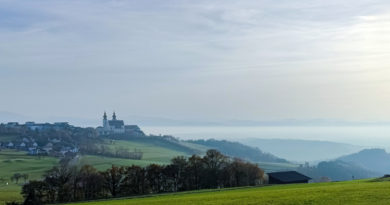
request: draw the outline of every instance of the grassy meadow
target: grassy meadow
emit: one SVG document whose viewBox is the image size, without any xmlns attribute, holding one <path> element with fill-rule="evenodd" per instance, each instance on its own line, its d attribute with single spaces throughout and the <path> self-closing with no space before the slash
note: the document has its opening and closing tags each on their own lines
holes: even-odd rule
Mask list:
<svg viewBox="0 0 390 205">
<path fill-rule="evenodd" d="M 0 151 L 0 179 L 5 179 L 0 181 L 0 205 L 2 205 L 9 201 L 22 201 L 22 196 L 20 195 L 21 187 L 24 182 L 22 178 L 17 185 L 9 179 L 14 173 L 29 174 L 29 179 L 40 179 L 45 172 L 54 166 L 58 164 L 58 159 L 51 157 L 43 157 L 39 158 L 35 156 L 28 156 L 25 152 L 5 149 Z M 84 155 L 79 158 L 79 163 L 92 165 L 99 170 L 104 170 L 112 166 L 112 164 L 119 166 L 129 166 L 133 164 L 141 166 L 146 166 L 153 163 L 160 164 L 164 164 L 169 163 L 171 158 L 181 155 L 186 155 L 185 153 L 169 149 L 151 144 L 139 142 L 133 142 L 121 140 L 109 145 L 110 148 L 115 149 L 115 147 L 124 147 L 130 150 L 134 150 L 135 149 L 140 150 L 144 153 L 142 160 L 135 160 L 109 157 L 90 155 Z"/>
<path fill-rule="evenodd" d="M 143 152 L 143 156 L 141 161 L 149 161 L 161 163 L 169 163 L 172 158 L 176 156 L 182 155 L 186 156 L 187 154 L 183 152 L 178 151 L 164 147 L 153 144 L 146 142 L 136 142 L 124 140 L 115 140 L 113 144 L 108 144 L 110 143 L 106 142 L 111 149 L 119 148 L 122 147 L 127 149 L 130 151 L 132 151 L 136 149 L 141 151 Z M 141 160 L 136 160 L 139 161 Z"/>
<path fill-rule="evenodd" d="M 22 178 L 17 185 L 9 180 L 14 173 L 29 174 L 29 179 L 40 179 L 43 174 L 52 167 L 58 164 L 58 159 L 51 157 L 43 157 L 39 158 L 35 156 L 27 156 L 25 152 L 5 149 L 0 151 L 0 178 L 4 179 L 4 181 L 0 181 L 0 205 L 4 204 L 7 201 L 19 201 L 23 199 L 20 193 L 21 187 L 24 182 Z M 108 140 L 103 143 L 113 150 L 117 148 L 126 148 L 131 151 L 135 149 L 139 150 L 143 152 L 143 156 L 142 160 L 136 160 L 119 158 L 90 155 L 81 155 L 78 159 L 79 165 L 88 164 L 93 166 L 100 170 L 104 170 L 112 166 L 112 164 L 119 166 L 128 166 L 133 165 L 146 166 L 153 163 L 158 164 L 168 164 L 172 158 L 178 156 L 189 156 L 186 153 L 148 142 L 136 141 L 117 140 L 112 143 Z M 258 165 L 267 171 L 293 168 L 295 165 L 284 163 L 261 163 Z M 208 148 L 201 145 L 188 143 L 185 145 L 197 149 L 205 152 Z"/>
<path fill-rule="evenodd" d="M 4 204 L 8 201 L 18 201 L 22 200 L 22 196 L 20 195 L 20 191 L 24 180 L 20 179 L 18 185 L 10 180 L 11 176 L 15 173 L 28 174 L 30 179 L 39 179 L 44 173 L 46 171 L 58 163 L 58 159 L 51 157 L 43 157 L 39 158 L 35 156 L 30 156 L 26 155 L 26 152 L 23 152 L 11 150 L 0 150 L 0 178 L 3 180 L 0 180 L 0 205 Z"/>
<path fill-rule="evenodd" d="M 74 203 L 80 205 L 104 205 L 108 204 L 117 205 L 156 204 L 247 204 L 295 204 L 299 205 L 316 204 L 328 205 L 331 204 L 371 204 L 375 205 L 386 204 L 390 204 L 390 181 L 359 180 L 354 181 L 321 183 L 283 185 L 279 185 L 260 187 L 250 187 L 234 189 L 208 190 L 193 192 L 175 193 L 133 198 L 96 201 L 80 203 Z"/>
</svg>

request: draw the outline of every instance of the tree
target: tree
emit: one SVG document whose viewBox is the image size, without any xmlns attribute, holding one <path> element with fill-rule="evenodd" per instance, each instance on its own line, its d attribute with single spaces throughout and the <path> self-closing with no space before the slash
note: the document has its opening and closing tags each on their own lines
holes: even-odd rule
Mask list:
<svg viewBox="0 0 390 205">
<path fill-rule="evenodd" d="M 11 181 L 15 181 L 16 184 L 18 184 L 19 180 L 22 176 L 23 175 L 19 173 L 15 173 L 15 175 L 14 173 L 12 177 L 11 175 Z"/>
<path fill-rule="evenodd" d="M 72 175 L 72 173 L 69 168 L 65 165 L 62 165 L 58 167 L 54 167 L 45 174 L 45 181 L 47 184 L 49 188 L 49 193 L 50 197 L 53 201 L 58 200 L 56 201 L 63 202 L 70 201 L 72 198 L 72 185 L 69 183 L 71 179 Z"/>
<path fill-rule="evenodd" d="M 188 165 L 186 170 L 189 182 L 189 189 L 200 189 L 202 176 L 204 171 L 204 164 L 203 160 L 200 156 L 194 155 L 192 155 L 188 160 Z"/>
<path fill-rule="evenodd" d="M 183 156 L 179 156 L 174 158 L 173 158 L 170 165 L 172 169 L 172 176 L 170 176 L 174 178 L 174 190 L 172 191 L 185 190 L 187 184 L 186 181 L 186 177 L 185 172 L 187 165 L 187 159 Z"/>
<path fill-rule="evenodd" d="M 120 168 L 113 165 L 112 166 L 112 167 L 101 173 L 104 179 L 104 187 L 109 190 L 112 196 L 115 197 L 116 197 L 120 190 L 121 185 L 124 178 L 123 172 L 124 174 L 124 169 L 125 168 L 121 167 Z"/>
<path fill-rule="evenodd" d="M 203 158 L 204 164 L 205 162 L 206 174 L 206 184 L 205 184 L 207 188 L 216 188 L 220 186 L 220 176 L 219 174 L 224 166 L 226 166 L 227 158 L 227 157 L 222 154 L 218 151 L 213 149 L 207 151 L 205 156 Z"/>
<path fill-rule="evenodd" d="M 26 172 L 25 174 L 23 174 L 20 176 L 24 179 L 24 183 L 26 183 L 27 179 L 28 181 L 29 176 Z"/>
<path fill-rule="evenodd" d="M 27 205 L 41 205 L 41 204 L 50 202 L 52 201 L 49 201 L 47 193 L 48 189 L 46 182 L 42 181 L 30 181 L 30 182 L 24 185 L 21 192 L 25 199 L 24 204 Z"/>
<path fill-rule="evenodd" d="M 245 178 L 247 173 L 246 173 L 244 169 L 245 165 L 245 162 L 237 158 L 235 158 L 232 163 L 231 162 L 227 168 L 227 172 L 229 172 L 229 177 L 230 175 L 229 182 L 228 182 L 230 186 L 235 186 L 246 185 L 244 182 L 244 178 Z"/>
<path fill-rule="evenodd" d="M 102 175 L 93 167 L 89 165 L 85 165 L 80 168 L 80 170 L 78 174 L 80 179 L 80 191 L 83 196 L 83 199 L 94 199 L 99 198 L 104 195 L 103 183 L 104 179 Z"/>
<path fill-rule="evenodd" d="M 121 187 L 122 192 L 128 195 L 139 194 L 144 194 L 146 191 L 147 186 L 146 173 L 145 169 L 141 167 L 134 165 L 131 166 L 126 168 L 124 172 L 125 177 L 123 181 L 122 188 Z"/>
<path fill-rule="evenodd" d="M 151 191 L 155 193 L 156 193 L 160 192 L 162 187 L 163 181 L 163 171 L 164 167 L 156 164 L 152 164 L 146 167 L 146 173 L 147 179 L 151 188 Z"/>
</svg>

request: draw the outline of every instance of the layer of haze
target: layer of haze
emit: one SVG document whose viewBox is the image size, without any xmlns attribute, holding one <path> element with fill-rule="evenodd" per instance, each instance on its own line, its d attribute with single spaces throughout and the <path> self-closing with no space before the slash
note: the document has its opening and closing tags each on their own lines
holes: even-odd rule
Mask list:
<svg viewBox="0 0 390 205">
<path fill-rule="evenodd" d="M 269 0 L 237 1 L 233 0 L 175 1 L 123 1 L 93 0 L 79 1 L 73 0 L 43 1 L 0 0 L 0 110 L 40 119 L 56 116 L 69 117 L 62 119 L 82 118 L 97 119 L 98 124 L 103 111 L 116 111 L 122 115 L 165 117 L 175 119 L 191 119 L 212 121 L 238 119 L 257 120 L 300 119 L 338 119 L 358 121 L 390 121 L 390 0 L 295 0 L 273 1 Z"/>
</svg>

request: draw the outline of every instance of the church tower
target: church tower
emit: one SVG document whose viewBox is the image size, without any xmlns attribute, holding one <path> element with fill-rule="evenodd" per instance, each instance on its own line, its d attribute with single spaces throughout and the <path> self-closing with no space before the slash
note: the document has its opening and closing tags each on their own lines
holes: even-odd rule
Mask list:
<svg viewBox="0 0 390 205">
<path fill-rule="evenodd" d="M 103 128 L 107 129 L 108 127 L 108 123 L 107 116 L 106 112 L 104 112 L 103 119 Z"/>
<path fill-rule="evenodd" d="M 115 120 L 113 121 L 117 120 L 116 117 L 116 115 L 114 111 L 113 113 L 112 120 Z"/>
</svg>

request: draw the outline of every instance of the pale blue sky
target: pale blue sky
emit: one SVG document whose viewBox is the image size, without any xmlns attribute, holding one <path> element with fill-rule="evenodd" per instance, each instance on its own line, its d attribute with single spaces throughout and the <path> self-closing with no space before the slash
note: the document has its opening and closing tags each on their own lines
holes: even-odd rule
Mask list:
<svg viewBox="0 0 390 205">
<path fill-rule="evenodd" d="M 58 116 L 77 118 L 100 119 L 102 112 L 115 110 L 123 116 L 146 116 L 213 121 L 236 119 L 261 120 L 330 118 L 349 120 L 390 121 L 390 0 L 336 0 L 228 1 L 167 1 L 45 0 L 0 0 L 0 85 L 1 91 L 0 110 L 20 114 L 37 119 L 47 119 Z"/>
</svg>

